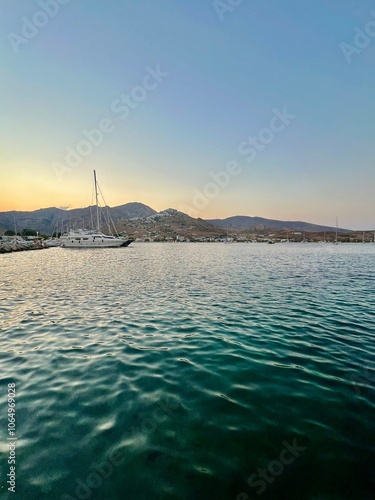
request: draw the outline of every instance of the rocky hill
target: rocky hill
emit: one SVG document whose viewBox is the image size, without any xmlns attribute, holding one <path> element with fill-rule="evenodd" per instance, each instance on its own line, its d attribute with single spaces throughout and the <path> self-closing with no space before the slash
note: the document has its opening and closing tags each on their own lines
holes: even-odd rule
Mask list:
<svg viewBox="0 0 375 500">
<path fill-rule="evenodd" d="M 92 221 L 96 215 L 96 207 L 88 207 L 69 210 L 64 210 L 54 207 L 27 212 L 16 211 L 0 212 L 0 231 L 13 230 L 16 225 L 17 231 L 21 231 L 26 228 L 34 229 L 40 233 L 50 235 L 54 231 L 60 231 L 62 227 L 66 229 L 74 225 L 79 226 L 92 227 Z M 152 208 L 141 203 L 129 203 L 111 208 L 107 207 L 113 220 L 116 224 L 124 220 L 147 217 L 156 213 Z"/>
<path fill-rule="evenodd" d="M 287 231 L 301 231 L 294 237 L 302 239 L 305 232 L 316 233 L 320 239 L 318 233 L 329 232 L 333 234 L 335 228 L 298 221 L 280 221 L 258 217 L 236 216 L 225 219 L 204 220 L 199 218 L 195 219 L 186 214 L 170 208 L 161 212 L 157 212 L 149 206 L 135 202 L 113 207 L 108 207 L 101 209 L 103 214 L 103 225 L 106 218 L 104 213 L 109 212 L 118 232 L 125 233 L 133 238 L 148 240 L 164 241 L 169 239 L 194 240 L 216 239 L 225 238 L 228 230 L 231 237 L 240 241 L 251 239 L 274 237 L 284 238 Z M 95 227 L 96 213 L 96 207 L 90 207 L 68 210 L 51 207 L 30 212 L 9 211 L 0 213 L 0 234 L 6 230 L 14 230 L 15 224 L 18 232 L 24 229 L 32 229 L 46 235 L 67 230 L 73 227 L 79 228 L 83 227 L 88 228 Z M 351 232 L 344 229 L 340 229 L 341 234 Z M 104 224 L 102 229 L 106 231 Z"/>
<path fill-rule="evenodd" d="M 283 221 L 268 219 L 260 217 L 240 216 L 234 216 L 224 219 L 218 219 L 208 220 L 209 223 L 222 228 L 234 229 L 242 231 L 251 230 L 256 230 L 261 231 L 267 229 L 306 231 L 322 232 L 335 230 L 335 227 L 323 226 L 300 221 Z M 341 233 L 350 230 L 340 229 Z"/>
<path fill-rule="evenodd" d="M 204 238 L 218 238 L 223 235 L 223 230 L 210 224 L 202 219 L 195 219 L 182 212 L 171 208 L 141 219 L 136 219 L 125 221 L 119 226 L 119 230 L 129 235 L 133 238 L 147 239 L 161 241 L 172 239 L 179 239 L 183 241 L 187 239 L 194 240 L 198 240 Z"/>
</svg>

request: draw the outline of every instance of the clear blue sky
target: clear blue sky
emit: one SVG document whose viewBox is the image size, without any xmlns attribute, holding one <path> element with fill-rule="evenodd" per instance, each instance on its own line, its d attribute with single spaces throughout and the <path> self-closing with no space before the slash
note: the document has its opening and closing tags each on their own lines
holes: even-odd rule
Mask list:
<svg viewBox="0 0 375 500">
<path fill-rule="evenodd" d="M 240 214 L 334 225 L 337 214 L 342 227 L 372 229 L 375 225 L 375 140 L 375 3 L 369 0 L 251 0 L 246 0 L 220 13 L 220 4 L 209 0 L 108 0 L 66 0 L 64 5 L 52 0 L 43 16 L 41 5 L 48 0 L 18 2 L 2 0 L 0 8 L 1 46 L 0 86 L 2 99 L 0 154 L 0 210 L 33 209 L 50 206 L 79 207 L 90 203 L 92 168 L 96 169 L 107 203 L 112 206 L 138 200 L 160 210 L 170 207 L 184 208 L 193 215 L 205 218 L 224 217 Z M 82 131 L 97 128 L 103 119 L 111 120 L 101 142 L 74 168 L 66 164 L 67 147 L 75 148 L 86 138 Z M 228 185 L 212 191 L 210 172 L 224 171 L 229 161 L 238 162 L 240 172 L 232 176 Z M 268 139 L 251 163 L 237 148 L 250 136 L 257 137 L 259 133 Z M 285 110 L 296 117 L 271 137 L 260 132 L 271 124 L 275 109 Z M 365 29 L 366 25 L 372 33 L 359 49 L 355 44 L 355 28 Z M 197 206 L 196 193 L 206 189 L 216 195 Z M 146 85 L 157 88 L 143 90 L 145 76 L 159 67 L 163 77 L 148 77 Z M 355 52 L 345 57 L 342 42 L 353 45 Z M 128 105 L 120 102 L 122 96 L 135 95 Z M 25 29 L 25 17 L 32 24 Z M 56 162 L 67 170 L 56 169 Z"/>
</svg>

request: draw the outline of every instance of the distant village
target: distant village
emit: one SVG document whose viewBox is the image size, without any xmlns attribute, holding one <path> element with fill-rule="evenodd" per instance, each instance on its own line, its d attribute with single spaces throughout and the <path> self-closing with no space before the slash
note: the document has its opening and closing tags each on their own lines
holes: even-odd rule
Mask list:
<svg viewBox="0 0 375 500">
<path fill-rule="evenodd" d="M 138 242 L 167 242 L 186 243 L 190 242 L 215 243 L 223 242 L 238 243 L 267 243 L 336 242 L 336 229 L 328 228 L 324 231 L 317 226 L 306 224 L 306 230 L 298 230 L 290 228 L 270 228 L 266 226 L 266 222 L 250 228 L 234 227 L 226 221 L 207 221 L 200 218 L 196 219 L 174 209 L 168 209 L 162 212 L 148 214 L 152 210 L 148 206 L 147 215 L 129 218 L 120 213 L 118 208 L 113 209 L 115 220 L 114 224 L 117 234 Z M 34 242 L 42 242 L 48 239 L 59 237 L 63 233 L 71 229 L 84 228 L 90 228 L 89 209 L 76 210 L 75 216 L 63 221 L 61 215 L 69 216 L 70 212 L 58 211 L 59 220 L 54 211 L 58 209 L 43 209 L 38 220 L 33 212 L 23 214 L 23 220 L 18 213 L 18 220 L 14 215 L 5 219 L 2 228 L 0 218 L 0 242 L 5 243 L 13 238 L 16 233 L 26 241 Z M 337 230 L 337 241 L 343 243 L 367 243 L 374 242 L 375 231 L 361 231 Z M 145 207 L 140 204 L 129 204 L 134 209 L 145 211 Z M 106 228 L 103 220 L 102 232 L 107 233 L 115 232 Z"/>
</svg>

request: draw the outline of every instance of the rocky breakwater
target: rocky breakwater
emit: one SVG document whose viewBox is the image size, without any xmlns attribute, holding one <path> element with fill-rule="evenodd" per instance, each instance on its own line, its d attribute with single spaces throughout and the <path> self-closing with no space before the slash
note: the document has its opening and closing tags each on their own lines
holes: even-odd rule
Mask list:
<svg viewBox="0 0 375 500">
<path fill-rule="evenodd" d="M 15 252 L 29 250 L 35 250 L 45 248 L 42 244 L 42 242 L 38 240 L 32 241 L 27 241 L 20 238 L 16 238 L 18 239 L 6 240 L 4 241 L 0 240 L 0 254 L 5 253 Z"/>
</svg>

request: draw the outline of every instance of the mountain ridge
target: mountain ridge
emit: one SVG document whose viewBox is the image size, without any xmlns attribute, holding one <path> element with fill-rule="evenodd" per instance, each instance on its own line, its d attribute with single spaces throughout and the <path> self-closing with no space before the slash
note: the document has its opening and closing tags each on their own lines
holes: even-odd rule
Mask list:
<svg viewBox="0 0 375 500">
<path fill-rule="evenodd" d="M 337 229 L 332 226 L 327 226 L 301 221 L 285 221 L 273 219 L 267 219 L 259 216 L 251 217 L 253 216 L 236 215 L 238 216 L 233 216 L 223 219 L 207 219 L 207 222 L 218 227 L 231 229 L 244 230 L 251 230 L 272 229 L 285 230 L 308 231 L 332 231 Z M 351 232 L 351 230 L 342 228 L 338 228 L 340 232 Z"/>
<path fill-rule="evenodd" d="M 146 222 L 160 219 L 160 217 L 173 216 L 176 224 L 186 224 L 188 220 L 190 224 L 197 225 L 202 229 L 211 229 L 216 233 L 218 229 L 227 229 L 244 231 L 268 229 L 322 232 L 327 231 L 334 231 L 335 227 L 320 225 L 302 221 L 286 221 L 241 215 L 233 216 L 223 219 L 197 219 L 171 208 L 158 212 L 149 206 L 139 202 L 132 202 L 112 207 L 107 207 L 115 224 L 121 227 L 125 226 L 132 221 L 142 220 Z M 50 234 L 62 225 L 62 220 L 66 227 L 74 224 L 88 227 L 95 216 L 96 207 L 90 206 L 82 208 L 77 208 L 66 210 L 55 207 L 42 208 L 32 211 L 13 211 L 0 212 L 0 231 L 13 230 L 16 223 L 17 231 L 29 228 L 44 234 Z M 340 232 L 351 232 L 351 230 L 339 228 Z"/>
</svg>

